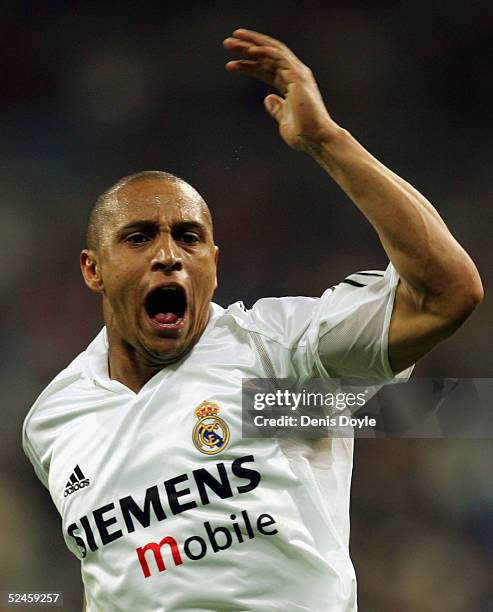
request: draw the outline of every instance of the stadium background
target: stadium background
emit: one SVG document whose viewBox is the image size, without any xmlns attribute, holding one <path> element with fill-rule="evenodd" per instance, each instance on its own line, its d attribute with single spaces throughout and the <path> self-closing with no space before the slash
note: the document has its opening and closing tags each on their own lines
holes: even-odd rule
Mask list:
<svg viewBox="0 0 493 612">
<path fill-rule="evenodd" d="M 0 193 L 2 230 L 1 345 L 2 437 L 0 451 L 0 590 L 64 590 L 67 610 L 79 610 L 82 593 L 78 563 L 64 547 L 57 512 L 20 449 L 20 427 L 28 408 L 46 383 L 86 345 L 101 325 L 99 300 L 84 288 L 78 269 L 78 251 L 82 247 L 86 212 L 98 193 L 121 176 L 142 169 L 164 169 L 180 175 L 199 189 L 214 212 L 217 242 L 221 245 L 220 284 L 215 300 L 224 305 L 242 298 L 248 305 L 264 295 L 317 295 L 352 271 L 386 265 L 383 251 L 367 222 L 310 159 L 287 149 L 261 104 L 268 89 L 254 80 L 226 74 L 221 40 L 237 26 L 251 27 L 285 40 L 314 71 L 331 114 L 378 157 L 430 197 L 454 233 L 478 264 L 486 289 L 486 301 L 457 334 L 417 365 L 416 376 L 488 377 L 493 375 L 491 340 L 492 222 L 491 65 L 488 61 L 493 5 L 487 2 L 357 2 L 183 3 L 143 2 L 138 9 L 130 2 L 16 2 L 3 2 L 0 21 L 1 139 Z M 492 440 L 382 440 L 357 442 L 352 500 L 352 553 L 359 580 L 359 599 L 362 612 L 481 612 L 491 609 L 493 556 Z"/>
</svg>

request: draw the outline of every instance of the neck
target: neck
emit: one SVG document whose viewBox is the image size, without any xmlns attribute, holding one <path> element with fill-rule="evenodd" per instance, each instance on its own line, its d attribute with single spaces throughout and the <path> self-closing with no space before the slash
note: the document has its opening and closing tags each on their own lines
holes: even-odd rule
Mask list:
<svg viewBox="0 0 493 612">
<path fill-rule="evenodd" d="M 110 332 L 108 332 L 109 349 L 108 354 L 108 367 L 110 379 L 119 381 L 137 394 L 145 384 L 150 379 L 165 366 L 147 363 L 142 360 L 141 356 L 137 355 L 136 351 L 128 347 L 124 347 L 119 343 L 111 342 Z"/>
<path fill-rule="evenodd" d="M 120 382 L 136 393 L 156 374 L 165 367 L 180 360 L 198 341 L 205 330 L 211 314 L 210 308 L 208 308 L 204 322 L 200 327 L 200 331 L 190 339 L 185 348 L 180 351 L 171 352 L 166 355 L 161 355 L 159 359 L 149 353 L 142 346 L 140 351 L 134 346 L 124 340 L 118 330 L 110 309 L 104 309 L 104 318 L 106 326 L 108 341 L 108 368 L 109 378 Z"/>
</svg>

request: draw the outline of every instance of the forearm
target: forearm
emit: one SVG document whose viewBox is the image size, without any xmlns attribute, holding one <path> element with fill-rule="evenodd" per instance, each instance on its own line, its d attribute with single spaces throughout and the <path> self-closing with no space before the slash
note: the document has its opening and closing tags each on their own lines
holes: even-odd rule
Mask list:
<svg viewBox="0 0 493 612">
<path fill-rule="evenodd" d="M 471 259 L 450 233 L 445 224 L 428 200 L 409 184 L 378 161 L 345 130 L 333 128 L 330 135 L 321 145 L 306 141 L 306 150 L 327 172 L 346 193 L 366 217 L 375 229 L 390 260 L 396 268 L 401 278 L 411 289 L 418 300 L 427 301 L 431 304 L 442 301 L 447 303 L 450 295 L 461 296 L 468 293 L 471 284 L 480 283 L 477 271 Z"/>
</svg>

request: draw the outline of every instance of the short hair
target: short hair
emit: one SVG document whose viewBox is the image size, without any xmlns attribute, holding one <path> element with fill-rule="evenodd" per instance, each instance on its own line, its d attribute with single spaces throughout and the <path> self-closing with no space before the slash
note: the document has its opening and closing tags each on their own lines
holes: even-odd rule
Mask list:
<svg viewBox="0 0 493 612">
<path fill-rule="evenodd" d="M 178 183 L 188 184 L 183 179 L 165 171 L 153 170 L 145 170 L 123 177 L 99 195 L 89 212 L 86 231 L 86 245 L 88 249 L 97 251 L 100 243 L 101 231 L 101 227 L 110 219 L 112 211 L 110 205 L 116 192 L 130 183 L 137 181 L 149 179 L 156 179 L 165 180 L 174 183 Z M 212 218 L 209 210 L 205 202 L 203 202 L 204 212 L 212 232 Z"/>
</svg>

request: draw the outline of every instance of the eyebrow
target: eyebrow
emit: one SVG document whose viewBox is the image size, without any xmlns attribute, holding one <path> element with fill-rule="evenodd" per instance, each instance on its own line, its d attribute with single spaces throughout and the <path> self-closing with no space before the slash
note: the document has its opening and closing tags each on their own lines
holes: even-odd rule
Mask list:
<svg viewBox="0 0 493 612">
<path fill-rule="evenodd" d="M 128 223 L 121 227 L 117 232 L 117 236 L 121 238 L 129 232 L 139 230 L 151 233 L 159 231 L 160 223 L 151 219 L 141 219 L 139 220 L 135 220 Z M 172 231 L 180 230 L 193 229 L 197 230 L 204 236 L 207 234 L 207 229 L 205 224 L 194 220 L 182 220 L 173 225 Z"/>
</svg>

